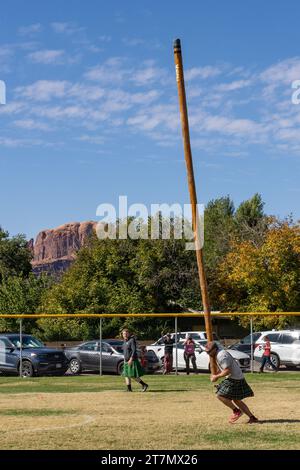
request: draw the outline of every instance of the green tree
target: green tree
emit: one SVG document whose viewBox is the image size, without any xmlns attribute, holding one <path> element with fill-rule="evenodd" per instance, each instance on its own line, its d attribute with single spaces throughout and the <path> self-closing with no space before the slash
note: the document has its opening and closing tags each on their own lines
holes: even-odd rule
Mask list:
<svg viewBox="0 0 300 470">
<path fill-rule="evenodd" d="M 218 275 L 219 287 L 219 304 L 224 310 L 247 311 L 263 311 L 267 312 L 286 311 L 300 311 L 300 225 L 285 221 L 280 223 L 272 219 L 265 234 L 264 242 L 258 245 L 248 240 L 237 241 L 233 242 L 231 250 L 221 264 Z M 282 326 L 289 323 L 289 318 L 268 316 L 264 318 L 256 318 L 256 326 L 269 327 Z"/>
<path fill-rule="evenodd" d="M 30 262 L 32 258 L 32 254 L 28 248 L 28 243 L 24 235 L 18 235 L 14 237 L 10 238 L 8 232 L 3 231 L 0 226 L 0 284 L 3 279 L 9 276 L 14 275 L 28 276 L 32 269 Z"/>
<path fill-rule="evenodd" d="M 200 306 L 200 300 L 195 259 L 195 253 L 185 250 L 185 244 L 183 240 L 142 240 L 117 240 L 99 240 L 94 236 L 88 245 L 80 250 L 73 265 L 58 284 L 54 285 L 43 297 L 39 310 L 51 313 L 127 313 L 180 311 L 194 303 Z M 154 322 L 150 320 L 129 319 L 125 321 L 105 322 L 104 334 L 112 333 L 113 327 L 115 333 L 124 323 L 135 330 L 143 324 L 142 330 L 145 335 L 156 328 L 159 332 L 166 322 Z M 78 325 L 85 324 L 84 335 L 89 336 L 95 335 L 98 330 L 99 322 L 78 320 Z M 53 321 L 39 320 L 39 326 L 47 334 L 49 324 L 53 333 L 57 331 L 53 325 Z M 69 335 L 77 334 L 78 329 L 69 330 Z"/>
<path fill-rule="evenodd" d="M 14 315 L 21 314 L 34 314 L 40 303 L 42 295 L 49 285 L 50 281 L 46 276 L 35 277 L 31 272 L 27 278 L 23 277 L 20 275 L 10 276 L 5 278 L 0 285 L 0 315 L 5 314 L 10 314 Z M 6 319 L 0 318 L 0 330 L 5 331 L 14 331 L 18 330 L 18 319 Z M 30 331 L 34 324 L 33 320 L 24 320 L 24 326 L 27 331 Z"/>
</svg>

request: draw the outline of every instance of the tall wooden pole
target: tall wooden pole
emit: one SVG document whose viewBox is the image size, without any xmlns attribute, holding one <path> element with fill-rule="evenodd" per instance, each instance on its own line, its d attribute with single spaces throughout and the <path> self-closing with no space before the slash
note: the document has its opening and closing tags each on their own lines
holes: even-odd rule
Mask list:
<svg viewBox="0 0 300 470">
<path fill-rule="evenodd" d="M 199 220 L 197 208 L 197 197 L 196 190 L 190 141 L 188 115 L 185 90 L 184 77 L 180 39 L 176 39 L 174 42 L 174 54 L 176 74 L 176 78 L 178 90 L 179 104 L 181 120 L 185 159 L 186 163 L 188 180 L 188 185 L 192 210 L 192 222 L 198 270 L 199 280 L 203 306 L 206 332 L 208 341 L 212 341 L 213 339 L 211 316 L 211 312 L 204 266 L 203 255 L 199 233 Z M 211 359 L 211 370 L 213 374 L 217 372 L 216 361 Z"/>
</svg>

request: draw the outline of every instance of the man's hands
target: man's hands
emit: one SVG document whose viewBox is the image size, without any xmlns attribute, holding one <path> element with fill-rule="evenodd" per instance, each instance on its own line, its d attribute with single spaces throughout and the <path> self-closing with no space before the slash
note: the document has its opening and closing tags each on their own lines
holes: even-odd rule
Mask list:
<svg viewBox="0 0 300 470">
<path fill-rule="evenodd" d="M 133 360 L 131 357 L 128 362 L 128 365 L 131 366 L 133 361 Z"/>
<path fill-rule="evenodd" d="M 225 369 L 218 374 L 212 374 L 210 378 L 211 383 L 212 382 L 216 382 L 219 378 L 225 377 L 229 375 L 230 375 L 230 370 L 231 369 L 227 368 Z"/>
</svg>

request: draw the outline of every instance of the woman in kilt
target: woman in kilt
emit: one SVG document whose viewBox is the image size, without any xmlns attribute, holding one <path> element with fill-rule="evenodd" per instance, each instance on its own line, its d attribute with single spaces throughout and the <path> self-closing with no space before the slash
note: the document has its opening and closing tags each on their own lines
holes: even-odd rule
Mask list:
<svg viewBox="0 0 300 470">
<path fill-rule="evenodd" d="M 255 395 L 246 381 L 238 364 L 230 354 L 230 353 L 220 347 L 217 342 L 213 341 L 207 343 L 205 349 L 209 356 L 215 358 L 220 371 L 219 373 L 211 376 L 211 382 L 215 382 L 220 378 L 226 377 L 221 384 L 217 386 L 217 397 L 223 404 L 232 409 L 233 413 L 228 420 L 232 424 L 236 422 L 244 412 L 249 417 L 248 424 L 258 423 L 258 419 L 253 414 L 242 400 Z"/>
<path fill-rule="evenodd" d="M 135 337 L 131 335 L 128 329 L 123 329 L 122 334 L 124 341 L 123 349 L 124 353 L 124 365 L 123 374 L 127 387 L 127 392 L 132 392 L 131 379 L 133 379 L 137 382 L 142 386 L 142 391 L 144 392 L 148 389 L 148 385 L 142 381 L 140 377 L 144 374 L 144 370 L 141 365 L 138 359 L 137 351 L 137 347 Z"/>
</svg>

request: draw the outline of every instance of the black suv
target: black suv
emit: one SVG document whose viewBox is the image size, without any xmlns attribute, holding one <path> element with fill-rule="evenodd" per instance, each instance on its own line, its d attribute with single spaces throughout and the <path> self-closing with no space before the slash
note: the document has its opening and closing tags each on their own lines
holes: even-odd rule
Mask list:
<svg viewBox="0 0 300 470">
<path fill-rule="evenodd" d="M 232 349 L 237 350 L 241 352 L 243 352 L 247 354 L 251 357 L 251 334 L 249 334 L 238 342 L 232 345 L 227 349 Z M 256 340 L 261 336 L 261 332 L 253 332 L 252 339 L 253 343 L 253 352 L 254 354 Z"/>
<path fill-rule="evenodd" d="M 20 369 L 21 355 L 22 357 L 22 375 L 29 377 L 36 375 L 64 375 L 68 368 L 69 362 L 63 351 L 58 349 L 51 349 L 44 346 L 44 344 L 34 337 L 26 334 L 22 335 L 22 350 L 21 348 L 20 335 L 15 333 L 0 333 L 0 372 L 8 374 L 20 374 Z"/>
</svg>

